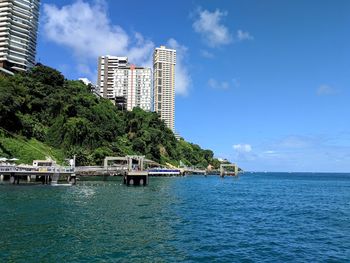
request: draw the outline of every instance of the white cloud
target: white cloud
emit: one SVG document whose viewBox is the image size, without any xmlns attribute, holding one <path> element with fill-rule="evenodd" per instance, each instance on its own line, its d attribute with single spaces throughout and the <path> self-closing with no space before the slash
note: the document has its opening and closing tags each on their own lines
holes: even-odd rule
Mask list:
<svg viewBox="0 0 350 263">
<path fill-rule="evenodd" d="M 58 44 L 69 48 L 73 51 L 80 66 L 79 67 L 83 69 L 83 73 L 88 71 L 92 72 L 92 69 L 86 69 L 89 60 L 94 60 L 96 65 L 98 56 L 107 54 L 121 56 L 128 56 L 131 63 L 142 65 L 151 65 L 151 59 L 154 46 L 153 42 L 144 38 L 140 33 L 128 34 L 120 25 L 113 25 L 107 15 L 107 5 L 105 1 L 101 0 L 97 0 L 90 3 L 83 0 L 78 0 L 71 4 L 60 7 L 53 4 L 44 4 L 44 30 L 46 38 Z"/>
<path fill-rule="evenodd" d="M 232 42 L 232 38 L 231 34 L 226 26 L 221 23 L 223 18 L 227 16 L 227 11 L 221 11 L 217 8 L 213 13 L 207 10 L 203 10 L 199 8 L 196 13 L 197 17 L 193 24 L 193 28 L 197 33 L 201 34 L 206 43 L 211 47 L 216 47 L 222 45 L 228 44 Z"/>
<path fill-rule="evenodd" d="M 95 73 L 96 72 L 93 72 L 89 66 L 85 64 L 77 64 L 77 67 L 78 71 L 82 73 L 83 74 L 87 75 L 91 75 Z M 96 73 L 97 75 L 97 72 Z"/>
<path fill-rule="evenodd" d="M 349 134 L 337 132 L 336 133 L 325 135 L 316 134 L 310 135 L 294 135 L 268 140 L 261 139 L 259 144 L 254 146 L 250 152 L 245 152 L 244 144 L 237 144 L 236 148 L 232 153 L 227 156 L 245 170 L 268 171 L 318 172 L 348 172 L 350 169 L 350 155 Z"/>
<path fill-rule="evenodd" d="M 237 145 L 233 145 L 233 149 L 238 152 L 241 153 L 248 153 L 252 151 L 252 146 L 249 144 L 235 144 Z"/>
<path fill-rule="evenodd" d="M 175 84 L 175 88 L 176 94 L 181 95 L 187 95 L 192 82 L 187 65 L 185 58 L 188 50 L 187 47 L 182 45 L 175 40 L 175 39 L 172 38 L 168 40 L 167 45 L 169 47 L 176 50 L 176 58 L 175 77 L 176 75 Z"/>
<path fill-rule="evenodd" d="M 214 54 L 206 50 L 200 50 L 200 54 L 202 57 L 209 58 L 210 59 L 215 57 Z"/>
<path fill-rule="evenodd" d="M 276 154 L 276 151 L 272 150 L 268 150 L 263 152 L 265 154 Z"/>
<path fill-rule="evenodd" d="M 240 41 L 249 40 L 253 40 L 254 38 L 250 33 L 246 31 L 247 32 L 240 30 L 237 31 L 237 36 L 236 36 L 239 42 Z"/>
<path fill-rule="evenodd" d="M 240 85 L 240 83 L 238 79 L 232 79 L 232 81 L 219 81 L 213 78 L 210 78 L 208 81 L 208 86 L 211 88 L 221 90 L 227 90 L 231 88 L 231 87 L 238 88 Z"/>
<path fill-rule="evenodd" d="M 97 75 L 96 68 L 97 58 L 102 55 L 106 55 L 127 56 L 130 63 L 136 64 L 142 66 L 152 67 L 152 56 L 155 45 L 152 41 L 147 39 L 141 34 L 137 32 L 132 34 L 126 32 L 121 26 L 112 24 L 107 14 L 107 3 L 103 0 L 96 0 L 91 3 L 83 0 L 77 0 L 74 3 L 60 7 L 52 4 L 44 4 L 44 29 L 46 38 L 60 45 L 70 48 L 74 54 L 77 61 L 76 68 L 80 74 L 83 74 L 91 79 L 96 79 Z M 187 48 L 179 43 L 174 39 L 169 39 L 168 46 L 177 50 L 176 81 L 176 93 L 180 95 L 186 95 L 191 84 L 191 79 L 185 60 Z M 90 64 L 95 65 L 92 68 Z"/>
<path fill-rule="evenodd" d="M 230 88 L 228 87 L 230 87 L 228 82 L 224 81 L 218 81 L 212 78 L 211 77 L 208 81 L 209 88 L 210 87 L 214 89 L 221 89 L 225 90 Z"/>
<path fill-rule="evenodd" d="M 333 95 L 337 93 L 337 90 L 330 86 L 326 84 L 321 85 L 317 90 L 316 93 L 318 96 Z"/>
<path fill-rule="evenodd" d="M 92 82 L 87 78 L 79 78 L 80 82 L 81 81 L 86 85 L 92 84 Z"/>
<path fill-rule="evenodd" d="M 276 146 L 284 148 L 296 149 L 300 149 L 305 148 L 318 144 L 319 140 L 318 138 L 304 136 L 296 135 L 291 135 L 289 136 L 288 136 L 279 141 Z"/>
</svg>

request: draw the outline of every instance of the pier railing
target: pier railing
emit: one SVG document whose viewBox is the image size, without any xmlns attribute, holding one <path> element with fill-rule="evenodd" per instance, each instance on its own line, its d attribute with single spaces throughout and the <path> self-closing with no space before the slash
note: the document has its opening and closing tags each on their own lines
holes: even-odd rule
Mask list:
<svg viewBox="0 0 350 263">
<path fill-rule="evenodd" d="M 20 172 L 23 173 L 74 173 L 74 168 L 70 167 L 63 167 L 57 166 L 47 167 L 27 166 L 0 166 L 0 174 L 1 172 L 12 173 Z"/>
</svg>

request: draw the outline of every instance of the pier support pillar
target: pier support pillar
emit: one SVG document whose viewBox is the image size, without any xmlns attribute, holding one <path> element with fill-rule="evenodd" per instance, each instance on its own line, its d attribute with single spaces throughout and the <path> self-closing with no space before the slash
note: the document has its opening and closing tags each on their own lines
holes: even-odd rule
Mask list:
<svg viewBox="0 0 350 263">
<path fill-rule="evenodd" d="M 3 174 L 1 174 L 0 177 L 0 182 L 3 182 L 4 178 Z"/>
<path fill-rule="evenodd" d="M 148 185 L 148 179 L 149 181 L 148 174 L 144 172 L 139 172 L 139 174 L 136 174 L 132 175 L 128 174 L 124 176 L 124 184 L 126 184 L 128 186 L 132 185 L 137 186 L 144 186 Z M 141 173 L 143 174 L 140 174 Z"/>
<path fill-rule="evenodd" d="M 77 178 L 75 174 L 72 174 L 68 176 L 68 183 L 72 183 L 70 184 L 75 185 L 77 184 Z"/>
<path fill-rule="evenodd" d="M 27 177 L 27 182 L 30 182 L 31 180 L 31 176 L 29 174 Z"/>
</svg>

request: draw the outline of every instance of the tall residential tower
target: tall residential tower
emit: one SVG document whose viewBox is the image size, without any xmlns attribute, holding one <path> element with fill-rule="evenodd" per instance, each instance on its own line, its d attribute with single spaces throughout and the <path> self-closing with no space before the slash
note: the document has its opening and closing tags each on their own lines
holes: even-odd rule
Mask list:
<svg viewBox="0 0 350 263">
<path fill-rule="evenodd" d="M 24 71 L 34 66 L 35 65 L 36 47 L 38 25 L 40 0 L 0 0 L 0 67 L 13 71 Z"/>
<path fill-rule="evenodd" d="M 151 87 L 152 79 L 151 68 L 138 67 L 131 65 L 124 68 L 115 69 L 115 76 L 113 88 L 114 88 L 114 98 L 123 97 L 126 99 L 126 109 L 130 111 L 135 107 L 139 107 L 146 111 L 152 111 L 152 91 Z"/>
<path fill-rule="evenodd" d="M 153 80 L 154 90 L 154 111 L 158 113 L 160 117 L 172 131 L 175 131 L 175 76 L 176 54 L 176 50 L 166 48 L 165 46 L 161 46 L 155 49 L 153 56 L 153 72 L 154 76 Z"/>
<path fill-rule="evenodd" d="M 100 95 L 105 98 L 112 99 L 114 99 L 114 90 L 113 86 L 115 77 L 115 69 L 121 68 L 125 68 L 128 64 L 128 58 L 126 57 L 122 57 L 112 56 L 106 55 L 108 56 L 103 56 L 99 57 L 98 62 L 98 74 L 97 85 L 100 90 Z"/>
<path fill-rule="evenodd" d="M 98 67 L 98 76 L 97 85 L 101 96 L 112 101 L 113 103 L 120 104 L 118 103 L 122 98 L 122 103 L 126 108 L 127 110 L 131 110 L 135 107 L 139 107 L 146 111 L 152 111 L 152 76 L 151 69 L 147 68 L 130 65 L 127 57 L 108 56 L 99 56 Z"/>
</svg>

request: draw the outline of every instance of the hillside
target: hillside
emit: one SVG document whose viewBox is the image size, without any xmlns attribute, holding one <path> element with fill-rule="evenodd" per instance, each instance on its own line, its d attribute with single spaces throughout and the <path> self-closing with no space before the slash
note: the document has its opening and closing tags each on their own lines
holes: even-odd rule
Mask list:
<svg viewBox="0 0 350 263">
<path fill-rule="evenodd" d="M 60 164 L 64 163 L 65 156 L 63 151 L 51 147 L 33 138 L 27 139 L 21 136 L 14 137 L 10 136 L 5 136 L 4 132 L 0 132 L 0 157 L 6 157 L 8 158 L 15 157 L 19 158 L 19 163 L 31 164 L 33 160 L 40 160 L 48 158 L 54 159 Z"/>
<path fill-rule="evenodd" d="M 45 153 L 61 162 L 66 158 L 71 158 L 75 153 L 78 165 L 101 165 L 104 156 L 121 156 L 129 154 L 138 154 L 163 164 L 167 162 L 177 166 L 180 161 L 188 165 L 206 167 L 209 163 L 218 167 L 218 160 L 214 159 L 212 150 L 203 150 L 197 145 L 189 143 L 183 140 L 177 141 L 173 134 L 158 117 L 156 113 L 144 111 L 136 107 L 132 112 L 124 112 L 117 109 L 110 101 L 97 97 L 91 93 L 88 87 L 79 81 L 68 80 L 59 72 L 51 68 L 42 65 L 38 65 L 29 72 L 17 74 L 13 76 L 0 75 L 0 156 L 19 158 L 22 163 L 31 163 L 32 159 L 43 158 Z"/>
</svg>

